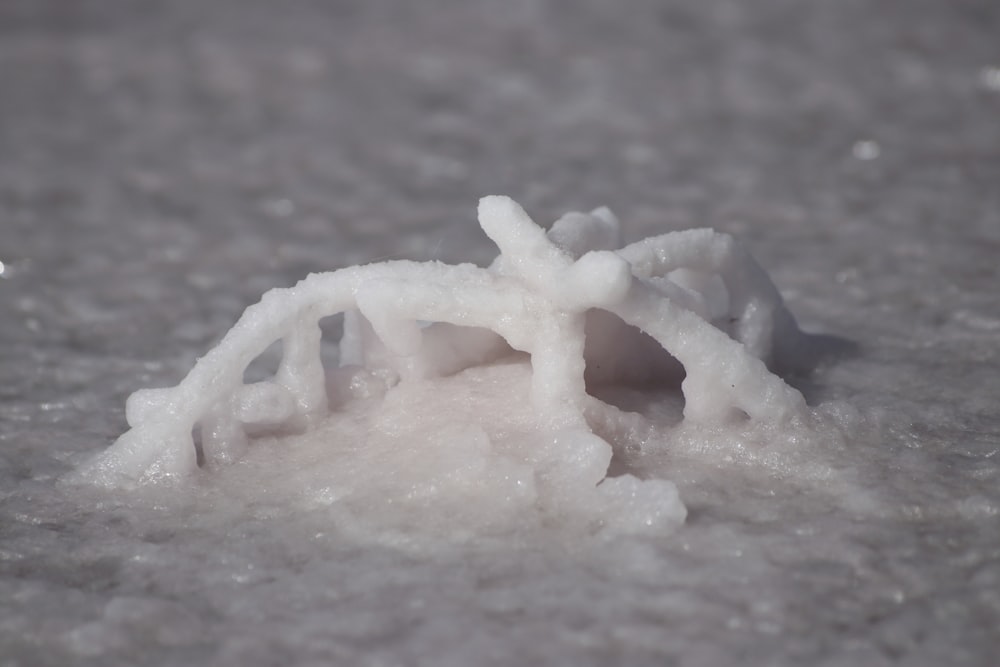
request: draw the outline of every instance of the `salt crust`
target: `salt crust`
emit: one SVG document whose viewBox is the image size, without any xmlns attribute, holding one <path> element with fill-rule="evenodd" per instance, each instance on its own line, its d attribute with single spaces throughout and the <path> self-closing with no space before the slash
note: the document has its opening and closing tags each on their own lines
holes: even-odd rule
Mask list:
<svg viewBox="0 0 1000 667">
<path fill-rule="evenodd" d="M 310 275 L 293 287 L 268 291 L 176 387 L 135 391 L 125 404 L 129 429 L 112 446 L 76 470 L 75 480 L 115 489 L 175 477 L 246 458 L 249 444 L 263 433 L 293 442 L 310 433 L 352 438 L 347 474 L 331 474 L 314 499 L 332 505 L 354 487 L 390 487 L 404 478 L 407 496 L 463 494 L 473 487 L 501 500 L 507 512 L 572 513 L 626 531 L 665 530 L 682 523 L 687 512 L 672 481 L 607 475 L 613 447 L 642 447 L 650 430 L 641 417 L 599 400 L 587 390 L 602 386 L 646 386 L 678 362 L 683 366 L 683 423 L 713 427 L 759 423 L 773 429 L 807 414 L 804 398 L 768 368 L 781 364 L 783 351 L 795 349 L 802 335 L 769 278 L 747 251 L 730 236 L 706 229 L 671 232 L 622 247 L 618 220 L 606 209 L 564 215 L 546 233 L 510 198 L 492 195 L 479 201 L 479 222 L 501 253 L 489 267 L 393 261 Z M 344 312 L 339 368 L 326 372 L 320 358 L 320 319 Z M 276 341 L 282 341 L 282 362 L 272 379 L 246 384 L 245 369 Z M 354 430 L 343 430 L 344 417 L 366 408 L 379 419 L 355 420 Z"/>
</svg>

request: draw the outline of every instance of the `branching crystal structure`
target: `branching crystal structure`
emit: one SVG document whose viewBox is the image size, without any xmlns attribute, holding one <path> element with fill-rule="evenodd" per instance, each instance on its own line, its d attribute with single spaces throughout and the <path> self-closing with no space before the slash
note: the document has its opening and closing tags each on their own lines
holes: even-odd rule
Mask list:
<svg viewBox="0 0 1000 667">
<path fill-rule="evenodd" d="M 531 356 L 531 402 L 545 418 L 538 431 L 597 445 L 605 473 L 611 448 L 594 436 L 595 425 L 615 420 L 622 412 L 588 394 L 584 370 L 606 358 L 611 382 L 628 380 L 629 369 L 646 367 L 645 358 L 632 359 L 625 331 L 640 330 L 683 365 L 684 422 L 722 423 L 734 420 L 787 421 L 806 410 L 802 396 L 767 368 L 783 344 L 793 345 L 800 332 L 770 279 L 745 249 L 730 236 L 705 229 L 666 233 L 621 248 L 619 223 L 607 209 L 565 215 L 546 233 L 511 199 L 494 195 L 479 202 L 479 222 L 501 253 L 489 268 L 433 262 L 390 261 L 311 275 L 291 288 L 271 290 L 246 311 L 220 344 L 203 357 L 176 387 L 137 390 L 126 402 L 129 430 L 81 471 L 84 477 L 103 486 L 116 486 L 189 473 L 199 466 L 198 446 L 205 464 L 237 460 L 246 450 L 250 426 L 308 430 L 338 408 L 329 391 L 333 375 L 347 383 L 346 395 L 374 377 L 387 386 L 450 374 L 519 351 Z M 320 358 L 320 319 L 345 312 L 340 368 L 328 374 Z M 245 368 L 279 339 L 284 353 L 277 374 L 263 382 L 244 383 Z M 599 319 L 623 324 L 596 349 L 587 346 L 587 333 Z"/>
</svg>

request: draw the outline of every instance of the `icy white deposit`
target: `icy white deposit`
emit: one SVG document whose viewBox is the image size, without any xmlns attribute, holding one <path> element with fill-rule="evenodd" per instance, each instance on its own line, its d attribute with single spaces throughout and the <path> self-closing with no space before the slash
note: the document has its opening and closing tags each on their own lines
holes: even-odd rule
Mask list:
<svg viewBox="0 0 1000 667">
<path fill-rule="evenodd" d="M 311 275 L 294 287 L 267 292 L 175 388 L 137 390 L 127 401 L 128 432 L 78 472 L 77 478 L 108 487 L 130 486 L 244 460 L 255 448 L 268 447 L 314 463 L 297 483 L 311 503 L 332 504 L 365 498 L 418 506 L 466 506 L 469 524 L 487 524 L 532 512 L 624 530 L 665 530 L 684 521 L 686 510 L 672 481 L 608 473 L 613 457 L 669 448 L 671 440 L 694 424 L 739 432 L 754 424 L 789 428 L 808 414 L 802 395 L 767 368 L 789 363 L 801 346 L 800 331 L 765 272 L 732 236 L 704 229 L 668 233 L 622 247 L 618 220 L 606 209 L 564 215 L 546 233 L 509 197 L 491 196 L 479 202 L 479 225 L 501 251 L 490 267 L 390 261 Z M 634 389 L 663 389 L 680 382 L 684 417 L 671 429 L 658 429 L 643 416 L 600 399 Z M 338 368 L 326 370 L 322 361 L 320 319 L 344 313 Z M 247 367 L 280 340 L 283 357 L 273 378 L 245 383 Z"/>
</svg>

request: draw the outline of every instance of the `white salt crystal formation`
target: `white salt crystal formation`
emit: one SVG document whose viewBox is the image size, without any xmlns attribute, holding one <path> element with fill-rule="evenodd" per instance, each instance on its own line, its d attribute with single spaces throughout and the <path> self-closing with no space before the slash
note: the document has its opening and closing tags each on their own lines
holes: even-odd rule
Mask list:
<svg viewBox="0 0 1000 667">
<path fill-rule="evenodd" d="M 137 390 L 126 402 L 129 430 L 79 472 L 89 482 L 111 487 L 191 473 L 200 466 L 194 434 L 199 434 L 203 464 L 235 461 L 247 451 L 250 432 L 263 426 L 292 433 L 313 429 L 351 402 L 488 365 L 511 355 L 530 356 L 530 403 L 537 418 L 538 447 L 520 465 L 534 466 L 539 501 L 555 507 L 616 507 L 642 525 L 680 523 L 686 513 L 671 482 L 627 476 L 606 477 L 613 447 L 594 433 L 627 432 L 635 417 L 588 394 L 587 383 L 641 384 L 661 370 L 639 330 L 660 345 L 659 356 L 682 366 L 685 423 L 785 422 L 806 411 L 803 397 L 767 368 L 783 344 L 793 348 L 801 334 L 767 274 L 731 236 L 704 229 L 668 233 L 620 248 L 619 223 L 607 209 L 565 215 L 546 233 L 511 199 L 494 195 L 480 200 L 479 224 L 501 251 L 490 267 L 393 261 L 310 275 L 291 289 L 273 289 L 247 311 L 216 348 L 203 357 L 177 387 Z M 320 358 L 320 318 L 345 312 L 339 368 L 326 373 Z M 270 380 L 244 384 L 244 370 L 275 341 L 282 341 L 281 367 Z"/>
</svg>

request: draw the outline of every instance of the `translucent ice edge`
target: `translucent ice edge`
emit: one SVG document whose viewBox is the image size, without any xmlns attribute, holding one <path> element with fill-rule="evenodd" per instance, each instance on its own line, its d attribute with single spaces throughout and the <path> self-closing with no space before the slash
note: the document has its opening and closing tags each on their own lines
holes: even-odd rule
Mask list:
<svg viewBox="0 0 1000 667">
<path fill-rule="evenodd" d="M 568 513 L 625 530 L 666 530 L 683 522 L 687 512 L 672 481 L 607 475 L 613 452 L 610 442 L 643 445 L 643 419 L 593 397 L 587 386 L 647 383 L 665 370 L 658 358 L 683 365 L 683 420 L 687 425 L 785 424 L 807 413 L 804 398 L 770 370 L 786 350 L 795 350 L 802 335 L 767 274 L 733 237 L 707 229 L 672 232 L 622 247 L 618 220 L 606 209 L 564 215 L 546 233 L 510 197 L 490 196 L 479 201 L 479 224 L 501 253 L 489 267 L 393 261 L 310 275 L 293 287 L 268 291 L 176 387 L 136 390 L 125 403 L 129 429 L 113 445 L 76 470 L 75 480 L 115 489 L 173 477 L 247 458 L 252 440 L 302 442 L 303 437 L 351 438 L 347 475 L 329 472 L 330 485 L 314 485 L 319 472 L 311 471 L 316 502 L 333 505 L 350 490 L 406 485 L 405 498 L 439 495 L 472 496 L 515 513 L 530 510 L 558 516 Z M 326 370 L 320 358 L 320 319 L 344 312 L 339 368 Z M 246 368 L 276 341 L 282 342 L 282 361 L 272 379 L 245 384 Z M 369 417 L 344 420 L 363 409 Z M 516 368 L 528 369 L 519 385 Z M 494 392 L 478 402 L 470 395 Z M 472 511 L 470 521 L 490 514 Z"/>
</svg>

